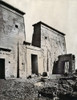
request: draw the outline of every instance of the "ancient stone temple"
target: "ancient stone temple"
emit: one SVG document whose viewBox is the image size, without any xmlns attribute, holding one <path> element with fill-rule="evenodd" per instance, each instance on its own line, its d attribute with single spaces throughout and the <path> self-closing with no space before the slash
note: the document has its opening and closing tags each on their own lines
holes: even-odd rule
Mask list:
<svg viewBox="0 0 77 100">
<path fill-rule="evenodd" d="M 26 38 L 25 29 L 24 17 L 23 17 L 25 13 L 22 11 L 14 7 L 3 1 L 0 1 L 0 78 L 24 78 L 28 77 L 28 76 L 33 74 L 40 75 L 44 72 L 47 72 L 49 75 L 54 73 L 58 74 L 56 73 L 60 74 L 64 73 L 61 67 L 61 62 L 64 56 L 59 58 L 61 58 L 59 62 L 58 60 L 58 57 L 58 56 L 63 55 L 64 55 L 67 53 L 66 51 L 65 34 L 53 28 L 42 22 L 39 22 L 33 25 L 34 29 L 34 31 L 32 39 L 32 43 L 28 43 L 25 38 Z M 56 68 L 54 66 L 56 61 L 58 61 L 58 65 L 57 63 L 56 65 Z M 70 67 L 73 67 L 73 70 L 76 68 L 72 66 Z M 74 58 L 73 60 L 69 60 L 74 62 Z M 58 71 L 55 73 L 55 71 L 55 70 Z M 70 59 L 69 57 L 68 60 Z M 57 69 L 58 67 L 58 70 L 56 70 Z M 69 73 L 69 70 L 68 71 Z"/>
</svg>

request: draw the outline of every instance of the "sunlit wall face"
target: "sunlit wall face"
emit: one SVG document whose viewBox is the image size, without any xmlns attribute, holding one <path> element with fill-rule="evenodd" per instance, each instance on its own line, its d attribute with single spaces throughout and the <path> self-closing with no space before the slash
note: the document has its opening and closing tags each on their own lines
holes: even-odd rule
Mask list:
<svg viewBox="0 0 77 100">
<path fill-rule="evenodd" d="M 67 49 L 68 53 L 72 53 L 75 54 L 77 60 L 77 0 L 19 0 L 21 1 L 17 0 L 3 0 L 18 8 L 21 10 L 22 10 L 26 13 L 25 17 L 25 21 L 26 35 L 26 40 L 31 42 L 32 38 L 33 29 L 32 24 L 33 24 L 41 20 L 42 21 L 55 28 L 65 33 L 66 35 L 66 39 Z M 77 63 L 76 64 L 77 66 Z"/>
</svg>

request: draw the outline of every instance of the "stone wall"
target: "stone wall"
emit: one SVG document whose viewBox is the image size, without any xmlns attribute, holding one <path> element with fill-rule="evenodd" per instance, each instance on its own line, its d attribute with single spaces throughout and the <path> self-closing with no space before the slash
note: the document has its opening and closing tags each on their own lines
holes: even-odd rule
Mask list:
<svg viewBox="0 0 77 100">
<path fill-rule="evenodd" d="M 21 64 L 25 62 L 21 59 L 23 59 L 23 47 L 22 49 L 23 42 L 25 39 L 24 23 L 24 19 L 22 14 L 19 13 L 14 10 L 13 10 L 7 6 L 4 5 L 6 4 L 2 5 L 4 4 L 0 4 L 0 48 L 10 49 L 12 51 L 10 51 L 8 56 L 5 54 L 7 54 L 6 50 L 4 54 L 1 53 L 0 56 L 0 58 L 4 58 L 5 60 L 5 69 L 6 69 L 5 73 L 5 77 L 12 77 L 10 76 L 15 77 L 17 77 L 17 69 L 18 55 L 19 57 L 19 62 L 20 60 L 19 67 L 22 66 L 20 67 L 24 66 Z M 21 76 L 22 78 L 22 70 L 23 69 L 19 68 L 20 70 Z M 9 60 L 10 64 L 8 62 Z M 19 53 L 18 51 L 19 49 Z"/>
<path fill-rule="evenodd" d="M 45 61 L 44 66 L 46 71 L 47 71 L 47 62 L 48 64 L 49 70 L 48 70 L 51 74 L 52 73 L 53 67 L 54 62 L 58 60 L 58 56 L 66 53 L 66 49 L 65 38 L 63 35 L 55 31 L 54 31 L 47 27 L 43 25 L 41 25 L 41 48 L 45 49 L 44 50 L 44 59 Z"/>
<path fill-rule="evenodd" d="M 53 70 L 54 62 L 58 60 L 58 56 L 64 54 L 66 54 L 66 50 L 65 35 L 64 34 L 58 31 L 47 25 L 42 22 L 39 22 L 33 25 L 34 27 L 33 42 L 32 43 L 33 45 L 38 47 L 39 44 L 39 47 L 43 49 L 44 51 L 44 69 L 45 71 L 50 73 L 51 74 Z M 38 43 L 38 38 L 40 37 L 40 38 L 39 41 L 40 40 Z M 39 36 L 37 35 L 38 33 L 39 35 Z M 41 31 L 36 31 L 39 30 Z M 34 39 L 35 38 L 37 39 Z"/>
<path fill-rule="evenodd" d="M 30 75 L 32 75 L 32 62 L 31 55 L 36 55 L 37 57 L 37 64 L 38 70 L 38 74 L 42 74 L 44 70 L 43 65 L 44 64 L 43 59 L 43 50 L 41 48 L 33 47 L 35 46 L 30 46 L 26 45 L 25 47 L 24 45 L 25 51 L 26 57 L 25 55 L 26 59 L 26 77 Z M 35 74 L 36 74 L 36 73 L 35 72 Z"/>
</svg>

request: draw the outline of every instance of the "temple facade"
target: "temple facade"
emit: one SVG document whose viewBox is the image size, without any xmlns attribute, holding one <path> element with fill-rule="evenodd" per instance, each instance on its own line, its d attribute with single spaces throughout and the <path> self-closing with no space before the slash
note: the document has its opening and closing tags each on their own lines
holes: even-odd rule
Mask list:
<svg viewBox="0 0 77 100">
<path fill-rule="evenodd" d="M 25 26 L 24 19 L 24 12 L 14 7 L 3 1 L 0 1 L 0 78 L 26 78 L 30 75 L 34 74 L 38 75 L 42 75 L 43 72 L 47 72 L 49 74 L 47 75 L 53 74 L 62 74 L 62 70 L 61 72 L 60 70 L 61 65 L 60 64 L 60 61 L 59 63 L 56 67 L 56 68 L 60 68 L 57 71 L 59 71 L 55 73 L 54 68 L 55 68 L 54 65 L 58 60 L 58 56 L 67 54 L 65 39 L 65 34 L 57 30 L 42 22 L 39 22 L 33 25 L 34 29 L 32 40 L 32 43 L 28 43 L 26 40 Z M 59 67 L 57 66 L 60 65 Z M 66 67 L 65 68 L 66 70 Z M 71 69 L 72 71 L 72 68 Z"/>
</svg>

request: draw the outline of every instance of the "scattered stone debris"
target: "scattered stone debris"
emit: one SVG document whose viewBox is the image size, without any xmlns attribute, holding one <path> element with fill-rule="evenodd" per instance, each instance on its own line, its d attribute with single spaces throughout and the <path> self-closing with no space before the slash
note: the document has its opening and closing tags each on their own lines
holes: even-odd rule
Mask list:
<svg viewBox="0 0 77 100">
<path fill-rule="evenodd" d="M 44 88 L 40 90 L 39 89 L 39 94 L 41 94 L 43 96 L 47 97 L 52 98 L 58 95 L 55 93 L 57 92 L 55 87 L 46 87 Z"/>
<path fill-rule="evenodd" d="M 60 78 L 61 79 L 50 79 L 46 77 L 40 76 L 42 77 L 36 77 L 36 76 L 25 80 L 19 79 L 13 79 L 5 80 L 1 79 L 0 82 L 0 100 L 38 100 L 39 97 L 39 100 L 51 100 L 53 98 L 54 98 L 53 100 L 60 100 L 58 99 L 65 100 L 70 100 L 77 99 L 77 75 L 75 74 L 70 74 L 66 76 L 65 75 Z"/>
<path fill-rule="evenodd" d="M 74 72 L 74 74 L 70 74 L 62 76 L 59 80 L 55 79 L 57 80 L 53 80 L 45 78 L 45 77 L 40 79 L 40 82 L 41 80 L 43 87 L 42 85 L 41 89 L 38 90 L 39 97 L 40 96 L 42 96 L 50 98 L 55 98 L 53 97 L 58 98 L 55 100 L 58 100 L 60 98 L 62 100 L 70 100 L 77 99 L 77 76 Z"/>
<path fill-rule="evenodd" d="M 61 98 L 65 98 L 61 100 L 66 100 L 66 99 L 71 100 L 72 97 L 73 99 L 76 98 L 77 100 L 77 76 L 75 74 L 71 74 L 66 77 L 65 76 L 62 78 L 60 78 L 58 85 L 59 85 L 58 88 L 58 93 L 57 93 L 60 99 Z M 69 98 L 70 99 L 68 99 L 68 98 Z"/>
<path fill-rule="evenodd" d="M 35 89 L 33 84 L 27 81 L 23 82 L 22 82 L 15 80 L 0 80 L 0 100 L 32 100 L 32 98 L 35 98 L 37 93 L 37 91 Z"/>
</svg>

